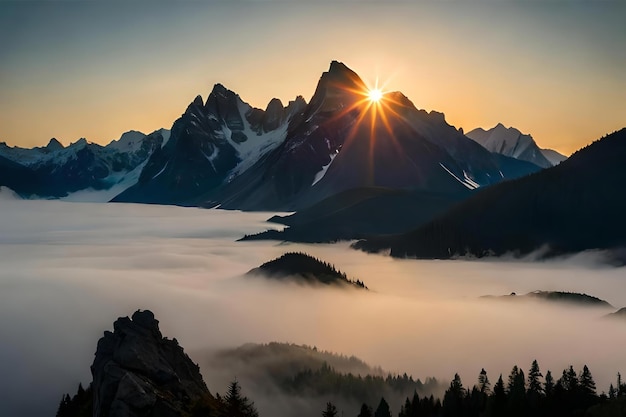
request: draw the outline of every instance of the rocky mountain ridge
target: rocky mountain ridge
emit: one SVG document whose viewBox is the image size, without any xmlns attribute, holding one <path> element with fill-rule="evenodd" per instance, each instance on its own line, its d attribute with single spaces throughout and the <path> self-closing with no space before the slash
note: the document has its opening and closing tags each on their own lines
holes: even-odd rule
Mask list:
<svg viewBox="0 0 626 417">
<path fill-rule="evenodd" d="M 524 134 L 517 129 L 513 127 L 506 128 L 502 123 L 498 123 L 496 126 L 488 130 L 477 128 L 467 133 L 466 136 L 479 143 L 489 151 L 532 163 L 542 168 L 548 168 L 558 164 L 568 158 L 553 150 L 549 149 L 540 149 L 530 134 Z"/>
</svg>

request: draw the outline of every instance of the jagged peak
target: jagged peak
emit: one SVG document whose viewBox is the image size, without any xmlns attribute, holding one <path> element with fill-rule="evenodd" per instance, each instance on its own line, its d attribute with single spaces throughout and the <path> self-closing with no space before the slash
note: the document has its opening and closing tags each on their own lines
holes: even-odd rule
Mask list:
<svg viewBox="0 0 626 417">
<path fill-rule="evenodd" d="M 239 95 L 232 90 L 229 89 L 222 84 L 221 83 L 218 83 L 214 84 L 213 88 L 207 99 L 207 103 L 211 97 L 219 96 L 223 97 L 234 96 L 239 99 L 240 99 Z M 206 102 L 205 105 L 207 104 Z"/>
<path fill-rule="evenodd" d="M 433 110 L 427 114 L 432 117 L 432 118 L 445 123 L 446 122 L 445 118 L 445 114 L 442 112 L 440 112 Z"/>
<path fill-rule="evenodd" d="M 342 62 L 336 60 L 332 60 L 330 64 L 328 72 L 330 73 L 337 72 L 343 72 L 345 71 L 354 72 L 351 70 Z"/>
<path fill-rule="evenodd" d="M 77 140 L 77 141 L 70 144 L 70 147 L 82 146 L 86 146 L 88 143 L 86 139 L 87 138 L 81 138 Z"/>
<path fill-rule="evenodd" d="M 192 102 L 193 105 L 199 106 L 203 106 L 204 104 L 203 100 L 201 95 L 197 95 Z"/>
<path fill-rule="evenodd" d="M 321 79 L 328 78 L 337 80 L 350 81 L 361 85 L 365 88 L 365 85 L 357 73 L 352 70 L 347 66 L 341 62 L 334 60 L 331 63 L 327 72 L 323 73 Z"/>
<path fill-rule="evenodd" d="M 503 123 L 499 122 L 495 127 L 487 131 L 491 131 L 504 130 L 508 132 L 515 133 L 519 135 L 526 135 L 523 133 L 518 129 L 512 126 L 510 127 L 506 127 Z"/>
<path fill-rule="evenodd" d="M 281 100 L 277 98 L 272 98 L 269 102 L 266 107 L 266 112 L 270 111 L 274 109 L 285 109 Z"/>
<path fill-rule="evenodd" d="M 217 84 L 214 84 L 211 94 L 227 93 L 229 91 L 224 85 L 220 83 L 215 83 Z"/>
<path fill-rule="evenodd" d="M 201 95 L 197 95 L 194 99 L 188 106 L 185 112 L 185 114 L 187 114 L 192 113 L 194 109 L 198 108 L 202 108 L 204 105 L 204 103 Z"/>
<path fill-rule="evenodd" d="M 51 150 L 64 149 L 64 146 L 54 137 L 50 139 L 50 140 L 46 146 L 45 148 Z"/>
<path fill-rule="evenodd" d="M 297 95 L 294 100 L 293 100 L 288 103 L 302 103 L 306 104 L 306 102 L 305 98 L 301 95 Z"/>
</svg>

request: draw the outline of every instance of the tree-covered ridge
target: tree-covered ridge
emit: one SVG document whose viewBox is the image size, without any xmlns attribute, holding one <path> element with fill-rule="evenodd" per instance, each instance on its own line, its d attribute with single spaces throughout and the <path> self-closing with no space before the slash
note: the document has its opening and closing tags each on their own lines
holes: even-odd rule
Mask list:
<svg viewBox="0 0 626 417">
<path fill-rule="evenodd" d="M 258 267 L 249 271 L 247 275 L 262 275 L 270 278 L 285 279 L 293 279 L 312 284 L 318 283 L 326 285 L 342 285 L 346 284 L 360 288 L 367 289 L 367 287 L 362 281 L 349 279 L 345 273 L 337 269 L 333 265 L 301 252 L 288 252 L 276 259 L 267 262 Z"/>
<path fill-rule="evenodd" d="M 499 300 L 526 300 L 531 299 L 559 303 L 575 304 L 585 306 L 609 308 L 613 308 L 613 306 L 606 301 L 594 296 L 582 293 L 559 291 L 544 291 L 539 290 L 520 295 L 521 294 L 512 293 L 508 295 L 497 296 L 487 295 L 480 298 Z"/>
<path fill-rule="evenodd" d="M 416 391 L 423 395 L 431 395 L 440 396 L 447 387 L 433 378 L 416 379 L 408 375 L 391 374 L 378 367 L 373 367 L 354 356 L 348 356 L 326 351 L 308 346 L 273 342 L 268 344 L 247 344 L 234 349 L 223 350 L 209 356 L 210 360 L 203 363 L 203 369 L 211 369 L 221 374 L 236 375 L 241 383 L 256 393 L 270 397 L 285 396 L 292 398 L 306 398 L 313 402 L 320 397 L 335 401 L 335 406 L 344 406 L 348 404 L 357 404 L 382 396 L 391 401 L 401 401 L 406 396 Z"/>
<path fill-rule="evenodd" d="M 368 402 L 374 398 L 385 397 L 389 399 L 398 400 L 411 393 L 418 392 L 423 394 L 443 391 L 442 387 L 436 379 L 428 378 L 423 382 L 406 374 L 400 375 L 387 374 L 387 376 L 377 375 L 356 375 L 352 373 L 339 373 L 332 367 L 325 363 L 318 369 L 308 369 L 297 373 L 294 377 L 281 382 L 283 390 L 290 395 L 299 396 L 306 395 L 316 397 L 332 396 L 360 403 Z"/>
<path fill-rule="evenodd" d="M 357 357 L 344 355 L 320 349 L 314 346 L 300 345 L 289 343 L 270 342 L 265 344 L 248 343 L 235 348 L 221 350 L 214 354 L 210 355 L 210 360 L 205 366 L 215 369 L 219 367 L 232 370 L 243 378 L 253 374 L 261 374 L 266 375 L 276 380 L 291 378 L 298 372 L 310 369 L 318 369 L 324 364 L 333 367 L 337 372 L 380 376 L 384 375 L 383 369 L 372 367 Z"/>
</svg>

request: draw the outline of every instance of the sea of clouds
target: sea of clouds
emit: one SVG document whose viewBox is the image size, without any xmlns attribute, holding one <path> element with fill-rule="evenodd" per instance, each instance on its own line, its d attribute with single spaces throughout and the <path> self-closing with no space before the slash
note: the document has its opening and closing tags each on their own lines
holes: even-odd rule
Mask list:
<svg viewBox="0 0 626 417">
<path fill-rule="evenodd" d="M 467 387 L 472 385 L 483 366 L 494 384 L 500 372 L 506 376 L 515 363 L 526 371 L 535 357 L 544 371 L 550 368 L 556 377 L 570 364 L 579 369 L 588 364 L 601 391 L 606 391 L 618 372 L 626 373 L 626 322 L 603 319 L 611 310 L 553 305 L 539 302 L 511 303 L 482 299 L 481 295 L 521 294 L 536 290 L 557 290 L 583 292 L 605 299 L 617 309 L 626 305 L 626 270 L 603 265 L 600 254 L 589 253 L 547 262 L 507 259 L 438 261 L 401 260 L 350 250 L 348 242 L 330 245 L 287 244 L 275 242 L 236 242 L 239 237 L 275 226 L 264 222 L 271 214 L 148 205 L 76 203 L 56 201 L 19 200 L 6 194 L 0 200 L 0 384 L 0 416 L 52 416 L 64 392 L 74 392 L 79 381 L 86 385 L 92 379 L 89 370 L 98 340 L 119 316 L 131 315 L 136 309 L 151 309 L 159 320 L 163 335 L 177 339 L 187 352 L 233 347 L 249 342 L 293 342 L 357 357 L 391 372 L 406 372 L 422 380 L 430 375 L 447 381 L 458 371 Z M 308 287 L 244 277 L 245 272 L 288 251 L 303 251 L 333 264 L 354 279 L 364 280 L 370 291 Z M 230 376 L 201 369 L 210 390 L 224 392 Z M 209 361 L 191 357 L 202 364 Z"/>
</svg>

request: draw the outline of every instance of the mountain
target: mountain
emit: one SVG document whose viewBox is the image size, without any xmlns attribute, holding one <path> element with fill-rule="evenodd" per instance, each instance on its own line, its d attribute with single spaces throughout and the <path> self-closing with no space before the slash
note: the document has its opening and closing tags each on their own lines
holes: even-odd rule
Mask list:
<svg viewBox="0 0 626 417">
<path fill-rule="evenodd" d="M 306 104 L 300 96 L 286 107 L 277 99 L 271 100 L 265 111 L 254 108 L 242 101 L 240 97 L 220 84 L 216 84 L 205 102 L 198 95 L 184 113 L 173 125 L 170 138 L 166 145 L 152 154 L 136 184 L 115 197 L 112 201 L 188 205 L 197 205 L 206 200 L 204 196 L 231 180 L 280 144 L 285 138 L 288 120 Z"/>
<path fill-rule="evenodd" d="M 252 107 L 221 84 L 216 84 L 206 100 L 198 95 L 173 125 L 171 131 L 159 130 L 149 135 L 131 131 L 104 147 L 82 139 L 64 148 L 55 138 L 45 147 L 29 149 L 15 148 L 0 144 L 0 155 L 33 170 L 42 183 L 36 194 L 45 197 L 63 197 L 82 190 L 81 198 L 96 190 L 118 202 L 154 203 L 250 210 L 300 210 L 342 192 L 360 188 L 383 188 L 455 194 L 537 171 L 538 167 L 491 153 L 446 122 L 443 113 L 418 110 L 410 100 L 400 92 L 386 93 L 378 103 L 369 100 L 366 85 L 356 73 L 340 62 L 334 61 L 320 79 L 309 104 L 300 96 L 285 107 L 279 99 L 272 99 L 264 110 Z"/>
<path fill-rule="evenodd" d="M 367 87 L 357 74 L 340 62 L 333 61 L 328 71 L 322 74 L 314 94 L 308 104 L 300 97 L 285 107 L 274 98 L 264 110 L 252 108 L 235 93 L 217 83 L 205 102 L 199 95 L 174 124 L 170 141 L 160 151 L 153 154 L 143 170 L 137 184 L 115 197 L 114 201 L 193 205 L 249 210 L 293 210 L 302 209 L 338 193 L 355 188 L 379 187 L 408 190 L 414 189 L 450 193 L 455 193 L 499 182 L 516 170 L 507 168 L 510 162 L 500 160 L 445 122 L 444 114 L 419 110 L 400 92 L 386 94 L 378 105 L 367 100 Z"/>
<path fill-rule="evenodd" d="M 218 200 L 224 208 L 299 210 L 336 194 L 354 188 L 380 187 L 399 189 L 420 189 L 431 191 L 454 193 L 501 181 L 504 177 L 494 157 L 482 147 L 445 122 L 444 114 L 419 110 L 400 92 L 386 94 L 379 104 L 371 104 L 366 97 L 367 87 L 358 75 L 341 63 L 333 60 L 328 71 L 322 74 L 314 95 L 302 113 L 291 120 L 285 140 L 263 160 L 228 184 Z"/>
<path fill-rule="evenodd" d="M 499 255 L 509 252 L 525 254 L 542 248 L 545 256 L 583 251 L 589 249 L 616 249 L 626 246 L 626 223 L 623 218 L 626 208 L 626 197 L 623 191 L 623 185 L 626 181 L 626 128 L 607 136 L 580 150 L 559 165 L 517 180 L 505 182 L 478 192 L 443 215 L 412 232 L 394 236 L 374 238 L 359 242 L 354 246 L 371 252 L 391 248 L 391 254 L 398 257 L 445 258 L 467 254 L 476 256 Z"/>
<path fill-rule="evenodd" d="M 65 147 L 53 138 L 46 147 L 38 147 L 30 149 L 8 146 L 4 143 L 0 143 L 0 156 L 26 168 L 20 177 L 23 184 L 15 187 L 15 191 L 23 195 L 36 195 L 46 197 L 63 197 L 80 190 L 105 190 L 128 182 L 126 176 L 145 162 L 155 149 L 159 149 L 169 136 L 169 131 L 162 129 L 148 135 L 134 131 L 123 134 L 120 139 L 104 146 L 88 142 L 83 138 Z M 0 182 L 6 182 L 12 177 L 0 171 Z M 2 184 L 12 188 L 9 184 Z"/>
<path fill-rule="evenodd" d="M 258 267 L 251 270 L 245 275 L 250 276 L 260 276 L 268 278 L 287 281 L 289 280 L 313 285 L 317 284 L 341 286 L 353 286 L 357 288 L 367 289 L 363 282 L 358 280 L 354 281 L 347 278 L 346 274 L 337 270 L 334 266 L 306 254 L 291 252 L 284 254 L 278 258 L 267 262 Z"/>
<path fill-rule="evenodd" d="M 542 168 L 547 168 L 563 161 L 567 158 L 555 151 L 547 149 L 545 150 L 540 149 L 534 140 L 531 135 L 521 133 L 518 129 L 512 127 L 507 128 L 499 122 L 496 126 L 488 130 L 477 128 L 465 134 L 467 136 L 481 145 L 491 152 L 501 154 L 532 163 Z M 549 158 L 545 156 L 549 154 Z"/>
<path fill-rule="evenodd" d="M 366 238 L 370 236 L 400 233 L 415 229 L 469 196 L 470 191 L 449 194 L 415 190 L 410 191 L 376 187 L 356 188 L 341 192 L 288 216 L 274 216 L 269 221 L 286 225 L 284 230 L 270 230 L 254 235 L 247 235 L 241 240 L 274 240 L 298 242 L 331 242 Z"/>
</svg>

